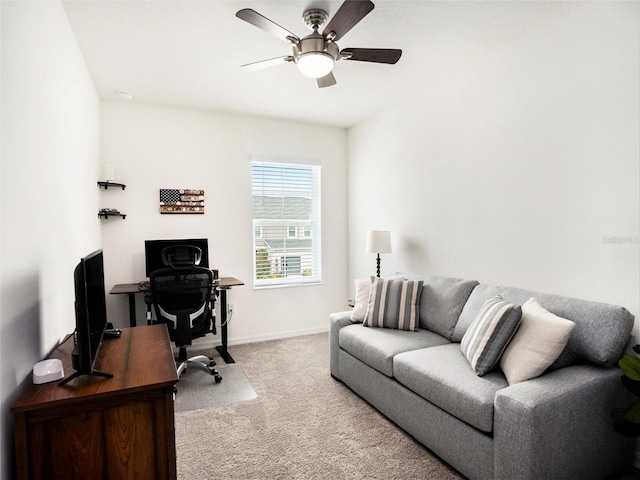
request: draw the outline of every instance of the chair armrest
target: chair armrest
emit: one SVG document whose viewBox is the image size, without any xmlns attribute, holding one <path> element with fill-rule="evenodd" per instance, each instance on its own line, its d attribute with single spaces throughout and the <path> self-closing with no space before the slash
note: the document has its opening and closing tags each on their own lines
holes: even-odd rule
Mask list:
<svg viewBox="0 0 640 480">
<path fill-rule="evenodd" d="M 339 330 L 343 327 L 352 324 L 350 317 L 352 312 L 350 309 L 349 311 L 337 312 L 330 315 L 329 320 L 330 323 L 329 328 L 330 356 L 330 367 L 331 375 L 336 378 L 339 378 L 338 357 L 339 359 Z"/>
<path fill-rule="evenodd" d="M 498 392 L 495 397 L 494 428 L 494 478 L 540 479 L 545 478 L 606 478 L 620 469 L 631 464 L 634 441 L 617 433 L 613 428 L 613 421 L 610 415 L 611 408 L 628 406 L 633 399 L 620 382 L 621 371 L 617 368 L 605 368 L 592 365 L 575 365 L 551 372 L 535 379 L 510 386 Z"/>
</svg>

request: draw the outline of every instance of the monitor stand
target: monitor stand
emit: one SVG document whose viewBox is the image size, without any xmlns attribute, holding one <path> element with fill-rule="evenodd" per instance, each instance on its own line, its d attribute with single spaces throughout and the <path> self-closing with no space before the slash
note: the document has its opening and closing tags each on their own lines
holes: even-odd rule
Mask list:
<svg viewBox="0 0 640 480">
<path fill-rule="evenodd" d="M 61 386 L 65 385 L 69 381 L 85 374 L 79 371 L 76 371 L 68 377 L 60 381 L 58 385 Z M 108 378 L 112 378 L 113 374 L 108 373 L 98 370 L 94 369 L 85 375 L 98 376 Z"/>
</svg>

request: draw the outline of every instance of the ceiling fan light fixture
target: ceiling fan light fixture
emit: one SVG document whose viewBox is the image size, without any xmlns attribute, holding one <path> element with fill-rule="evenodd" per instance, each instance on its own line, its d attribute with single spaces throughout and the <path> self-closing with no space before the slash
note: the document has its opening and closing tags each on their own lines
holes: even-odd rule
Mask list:
<svg viewBox="0 0 640 480">
<path fill-rule="evenodd" d="M 312 78 L 321 78 L 329 74 L 333 69 L 335 62 L 334 58 L 330 55 L 328 53 L 315 51 L 317 52 L 310 52 L 302 54 L 297 60 L 298 67 L 301 73 L 306 76 Z"/>
</svg>

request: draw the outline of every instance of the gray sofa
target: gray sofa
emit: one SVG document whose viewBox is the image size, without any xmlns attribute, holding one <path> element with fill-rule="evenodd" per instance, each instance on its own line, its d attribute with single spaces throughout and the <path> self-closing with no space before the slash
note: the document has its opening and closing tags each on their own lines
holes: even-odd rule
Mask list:
<svg viewBox="0 0 640 480">
<path fill-rule="evenodd" d="M 426 276 L 419 302 L 419 331 L 366 327 L 350 320 L 350 310 L 330 315 L 330 375 L 342 382 L 405 431 L 465 476 L 474 479 L 602 479 L 630 466 L 633 458 L 634 441 L 614 432 L 609 411 L 615 407 L 626 407 L 632 399 L 620 383 L 621 372 L 616 365 L 630 338 L 634 317 L 622 307 L 513 288 L 480 284 L 476 281 Z M 576 323 L 564 349 L 553 365 L 537 378 L 510 385 L 498 366 L 482 377 L 475 374 L 461 350 L 460 341 L 483 303 L 496 294 L 513 303 L 522 304 L 533 296 L 550 312 Z"/>
</svg>

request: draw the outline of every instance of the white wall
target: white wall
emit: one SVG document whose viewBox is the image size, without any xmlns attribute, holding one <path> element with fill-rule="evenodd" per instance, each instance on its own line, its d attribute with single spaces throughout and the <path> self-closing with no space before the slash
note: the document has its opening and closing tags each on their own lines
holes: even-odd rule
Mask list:
<svg viewBox="0 0 640 480">
<path fill-rule="evenodd" d="M 1 2 L 1 119 L 2 162 L 1 166 L 0 323 L 1 395 L 2 399 L 0 465 L 0 478 L 13 478 L 13 433 L 10 407 L 15 398 L 18 386 L 26 378 L 30 381 L 31 368 L 63 337 L 74 330 L 73 268 L 82 256 L 101 246 L 100 224 L 97 218 L 98 192 L 95 182 L 98 176 L 99 156 L 99 101 L 62 6 L 57 2 Z"/>
<path fill-rule="evenodd" d="M 126 184 L 126 190 L 102 191 L 103 207 L 116 208 L 127 215 L 125 220 L 111 218 L 103 222 L 102 228 L 106 267 L 106 283 L 108 290 L 115 284 L 145 280 L 144 243 L 145 239 L 206 237 L 209 241 L 210 267 L 219 269 L 220 276 L 233 276 L 245 282 L 245 286 L 233 288 L 228 297 L 237 307 L 228 331 L 230 344 L 274 338 L 328 330 L 327 317 L 332 312 L 347 307 L 346 208 L 346 131 L 342 129 L 253 117 L 109 102 L 103 102 L 101 110 L 102 161 L 114 164 L 116 181 Z M 322 161 L 323 285 L 263 290 L 253 289 L 250 159 L 251 155 L 269 157 L 315 159 Z M 205 215 L 163 215 L 159 213 L 159 192 L 160 188 L 182 188 L 205 189 Z M 111 295 L 107 298 L 108 317 L 114 324 L 128 325 L 128 305 L 125 296 Z M 137 299 L 138 323 L 144 323 L 144 305 L 141 297 Z"/>
<path fill-rule="evenodd" d="M 394 253 L 382 256 L 382 276 L 398 272 L 416 272 L 459 277 L 618 304 L 640 316 L 639 212 L 640 3 L 586 2 L 561 18 L 481 58 L 447 59 L 451 66 L 427 65 L 405 89 L 412 95 L 394 109 L 379 114 L 349 130 L 349 278 L 362 278 L 374 273 L 374 255 L 363 253 L 368 229 L 391 229 Z"/>
</svg>

